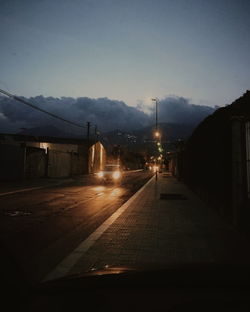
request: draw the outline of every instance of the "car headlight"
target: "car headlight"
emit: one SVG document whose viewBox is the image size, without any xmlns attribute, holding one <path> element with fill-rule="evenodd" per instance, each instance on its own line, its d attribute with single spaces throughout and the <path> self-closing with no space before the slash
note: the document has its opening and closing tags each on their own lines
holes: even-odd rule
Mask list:
<svg viewBox="0 0 250 312">
<path fill-rule="evenodd" d="M 158 166 L 153 166 L 153 172 L 159 171 L 158 170 Z"/>
<path fill-rule="evenodd" d="M 102 178 L 104 175 L 105 174 L 101 171 L 97 173 L 97 176 L 100 178 Z"/>
<path fill-rule="evenodd" d="M 113 176 L 114 179 L 119 179 L 121 175 L 121 174 L 119 171 L 115 171 L 112 176 Z"/>
</svg>

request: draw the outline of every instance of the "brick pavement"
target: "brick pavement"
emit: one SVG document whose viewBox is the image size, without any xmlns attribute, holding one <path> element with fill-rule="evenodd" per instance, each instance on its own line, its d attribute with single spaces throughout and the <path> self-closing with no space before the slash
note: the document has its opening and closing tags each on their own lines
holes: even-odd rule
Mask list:
<svg viewBox="0 0 250 312">
<path fill-rule="evenodd" d="M 75 251 L 83 254 L 78 254 L 77 261 L 71 256 L 70 266 L 67 270 L 67 274 L 75 274 L 107 266 L 124 266 L 147 267 L 151 266 L 155 268 L 164 267 L 169 264 L 216 262 L 230 263 L 235 262 L 249 262 L 248 250 L 246 250 L 246 242 L 242 236 L 229 225 L 224 222 L 216 212 L 206 205 L 184 185 L 171 176 L 163 172 L 156 183 L 154 177 L 139 195 L 126 208 L 115 221 L 110 222 L 103 233 L 97 237 L 89 247 Z M 168 200 L 160 199 L 160 193 L 175 193 L 184 195 L 187 199 L 172 199 Z"/>
</svg>

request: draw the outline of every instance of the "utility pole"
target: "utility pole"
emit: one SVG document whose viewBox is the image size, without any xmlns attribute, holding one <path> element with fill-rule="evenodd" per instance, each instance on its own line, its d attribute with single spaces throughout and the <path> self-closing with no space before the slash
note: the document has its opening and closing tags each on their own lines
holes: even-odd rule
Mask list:
<svg viewBox="0 0 250 312">
<path fill-rule="evenodd" d="M 156 109 L 156 132 L 158 132 L 158 104 L 157 99 L 155 99 Z"/>
<path fill-rule="evenodd" d="M 97 141 L 98 136 L 97 125 L 95 125 L 95 126 L 95 144 Z"/>
<path fill-rule="evenodd" d="M 90 135 L 90 122 L 87 122 L 87 139 L 89 145 Z"/>
</svg>

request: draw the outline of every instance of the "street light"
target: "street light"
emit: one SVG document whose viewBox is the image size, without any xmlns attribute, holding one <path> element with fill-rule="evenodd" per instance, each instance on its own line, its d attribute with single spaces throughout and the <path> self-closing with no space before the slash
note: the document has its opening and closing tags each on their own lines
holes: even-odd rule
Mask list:
<svg viewBox="0 0 250 312">
<path fill-rule="evenodd" d="M 158 102 L 157 98 L 152 98 L 151 100 L 155 102 L 155 136 L 158 137 L 160 136 L 160 134 L 158 130 Z"/>
<path fill-rule="evenodd" d="M 150 100 L 154 101 L 156 106 L 155 107 L 155 132 L 154 134 L 156 138 L 160 138 L 160 132 L 158 130 L 158 100 L 157 98 L 153 98 Z M 158 160 L 156 157 L 156 172 L 155 170 L 156 177 L 156 181 L 157 179 L 158 167 L 158 163 L 157 159 Z"/>
<path fill-rule="evenodd" d="M 160 136 L 160 132 L 158 131 L 155 132 L 155 137 L 159 138 Z"/>
</svg>

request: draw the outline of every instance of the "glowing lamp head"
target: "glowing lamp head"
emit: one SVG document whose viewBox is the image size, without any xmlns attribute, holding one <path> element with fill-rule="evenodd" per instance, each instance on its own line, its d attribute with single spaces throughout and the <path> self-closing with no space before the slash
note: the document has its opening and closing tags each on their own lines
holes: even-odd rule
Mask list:
<svg viewBox="0 0 250 312">
<path fill-rule="evenodd" d="M 160 137 L 160 135 L 159 131 L 156 131 L 155 133 L 155 137 Z"/>
</svg>

